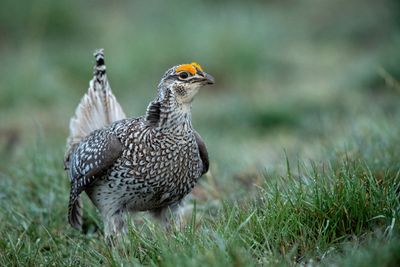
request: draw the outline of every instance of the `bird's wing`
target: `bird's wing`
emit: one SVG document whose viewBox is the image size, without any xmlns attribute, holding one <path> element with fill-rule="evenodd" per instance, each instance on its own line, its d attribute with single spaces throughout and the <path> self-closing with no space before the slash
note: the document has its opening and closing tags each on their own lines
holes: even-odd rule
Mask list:
<svg viewBox="0 0 400 267">
<path fill-rule="evenodd" d="M 82 205 L 79 196 L 81 192 L 97 179 L 103 176 L 107 171 L 115 162 L 122 153 L 123 147 L 118 138 L 107 129 L 102 129 L 100 130 L 96 130 L 80 142 L 77 147 L 71 155 L 68 168 L 71 182 L 71 187 L 68 211 L 68 219 L 70 224 L 77 229 L 82 229 L 82 213 L 81 209 Z"/>
<path fill-rule="evenodd" d="M 80 142 L 73 154 L 71 159 L 70 168 L 71 190 L 78 195 L 90 184 L 97 178 L 103 176 L 106 172 L 115 162 L 122 153 L 123 147 L 119 139 L 111 132 L 107 128 L 95 131 L 86 138 Z"/>
<path fill-rule="evenodd" d="M 203 165 L 202 175 L 206 173 L 208 171 L 209 167 L 209 161 L 208 152 L 205 144 L 200 135 L 195 131 L 194 132 L 196 142 L 198 146 L 200 157 L 202 161 Z"/>
</svg>

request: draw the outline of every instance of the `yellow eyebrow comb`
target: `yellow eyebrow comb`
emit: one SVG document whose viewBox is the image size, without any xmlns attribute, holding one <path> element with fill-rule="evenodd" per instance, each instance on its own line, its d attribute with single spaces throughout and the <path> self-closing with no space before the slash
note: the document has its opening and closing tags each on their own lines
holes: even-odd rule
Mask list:
<svg viewBox="0 0 400 267">
<path fill-rule="evenodd" d="M 176 72 L 186 71 L 194 75 L 197 73 L 197 70 L 203 71 L 202 67 L 197 63 L 195 62 L 193 62 L 189 64 L 184 64 L 180 65 L 176 68 Z"/>
</svg>

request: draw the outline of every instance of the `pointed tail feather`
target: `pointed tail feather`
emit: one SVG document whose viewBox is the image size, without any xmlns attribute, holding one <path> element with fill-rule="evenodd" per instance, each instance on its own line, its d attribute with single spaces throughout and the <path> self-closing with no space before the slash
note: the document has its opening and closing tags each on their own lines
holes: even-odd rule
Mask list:
<svg viewBox="0 0 400 267">
<path fill-rule="evenodd" d="M 75 115 L 71 118 L 69 127 L 70 129 L 70 134 L 67 140 L 67 148 L 64 160 L 64 165 L 65 169 L 69 169 L 69 159 L 71 154 L 80 140 L 88 135 L 93 131 L 104 127 L 115 121 L 126 118 L 126 116 L 111 90 L 106 73 L 106 68 L 104 60 L 104 49 L 99 49 L 95 51 L 94 56 L 96 60 L 96 64 L 94 68 L 94 75 L 89 84 L 88 92 L 84 95 L 75 111 Z"/>
<path fill-rule="evenodd" d="M 68 211 L 68 220 L 71 226 L 81 231 L 82 229 L 82 225 L 83 221 L 82 218 L 82 202 L 79 195 L 78 195 L 72 190 L 71 190 L 69 202 Z"/>
</svg>

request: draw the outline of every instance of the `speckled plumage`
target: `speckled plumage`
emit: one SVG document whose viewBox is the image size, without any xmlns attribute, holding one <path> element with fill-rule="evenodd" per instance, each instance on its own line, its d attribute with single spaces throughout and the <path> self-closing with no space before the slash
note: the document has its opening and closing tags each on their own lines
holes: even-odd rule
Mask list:
<svg viewBox="0 0 400 267">
<path fill-rule="evenodd" d="M 65 165 L 68 170 L 71 181 L 71 188 L 69 208 L 69 221 L 75 228 L 80 228 L 82 223 L 81 204 L 78 197 L 82 191 L 86 192 L 103 217 L 106 235 L 118 234 L 123 227 L 123 221 L 122 216 L 124 212 L 149 211 L 166 214 L 165 210 L 173 207 L 183 199 L 191 190 L 201 176 L 207 171 L 209 166 L 207 150 L 204 143 L 198 133 L 192 128 L 190 107 L 194 96 L 202 85 L 213 83 L 212 77 L 202 71 L 201 67 L 196 68 L 196 74 L 185 72 L 176 72 L 176 66 L 167 71 L 163 77 L 158 87 L 158 95 L 149 105 L 145 116 L 137 118 L 116 120 L 109 125 L 105 124 L 103 128 L 95 130 L 67 148 Z M 104 81 L 105 67 L 103 72 L 96 71 L 91 85 Z M 101 67 L 104 63 L 103 51 L 96 53 L 97 68 Z M 76 115 L 75 120 L 79 121 Z"/>
</svg>

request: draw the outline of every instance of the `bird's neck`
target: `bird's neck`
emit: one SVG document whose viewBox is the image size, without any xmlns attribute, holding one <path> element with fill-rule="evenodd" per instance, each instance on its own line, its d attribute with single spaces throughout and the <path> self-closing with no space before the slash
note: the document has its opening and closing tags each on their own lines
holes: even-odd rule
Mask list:
<svg viewBox="0 0 400 267">
<path fill-rule="evenodd" d="M 176 104 L 178 105 L 165 107 L 165 109 L 161 108 L 160 120 L 159 127 L 165 130 L 169 130 L 186 132 L 192 130 L 191 115 L 191 108 L 190 104 Z"/>
<path fill-rule="evenodd" d="M 162 131 L 172 131 L 177 133 L 182 132 L 192 132 L 191 113 L 191 103 L 178 103 L 173 95 L 168 94 L 163 96 L 163 98 L 159 97 L 152 101 L 147 109 L 146 118 L 147 123 L 153 126 L 158 128 Z"/>
</svg>

